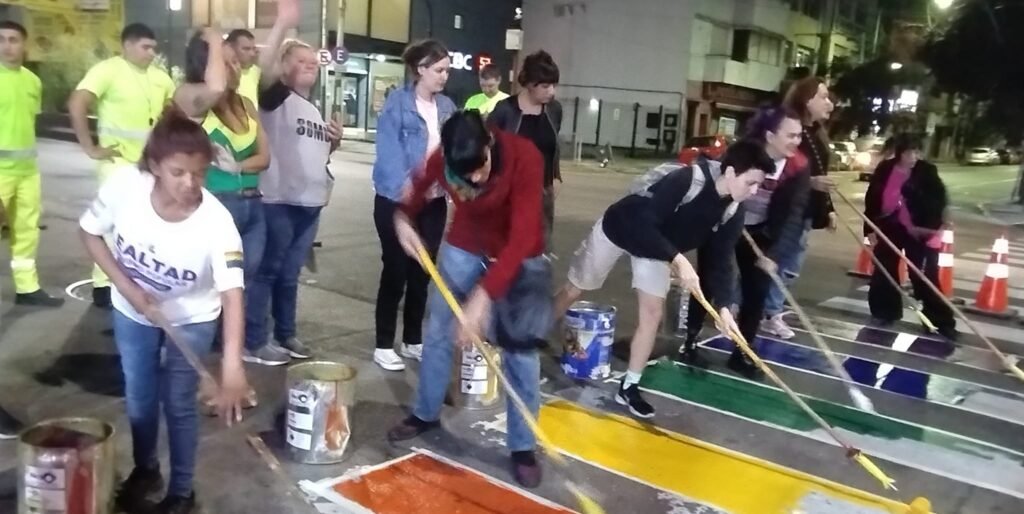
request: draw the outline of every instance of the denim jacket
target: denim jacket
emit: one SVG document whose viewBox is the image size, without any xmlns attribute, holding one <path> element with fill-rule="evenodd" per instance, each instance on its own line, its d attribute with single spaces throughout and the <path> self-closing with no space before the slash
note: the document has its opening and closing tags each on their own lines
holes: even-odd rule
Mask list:
<svg viewBox="0 0 1024 514">
<path fill-rule="evenodd" d="M 373 168 L 373 182 L 376 193 L 393 201 L 399 201 L 404 187 L 412 172 L 422 166 L 427 156 L 428 132 L 427 123 L 418 112 L 413 84 L 409 83 L 405 88 L 395 90 L 389 95 L 379 116 L 376 137 L 376 158 Z M 438 113 L 439 129 L 456 111 L 456 105 L 447 97 L 439 93 L 435 97 Z"/>
</svg>

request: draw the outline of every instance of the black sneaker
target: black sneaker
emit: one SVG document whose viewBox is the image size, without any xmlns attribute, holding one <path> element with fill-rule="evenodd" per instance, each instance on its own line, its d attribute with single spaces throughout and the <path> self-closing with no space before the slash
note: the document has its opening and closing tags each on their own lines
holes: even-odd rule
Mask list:
<svg viewBox="0 0 1024 514">
<path fill-rule="evenodd" d="M 754 362 L 741 351 L 737 350 L 731 354 L 727 364 L 728 368 L 749 379 L 759 379 L 761 375 L 761 371 Z"/>
<path fill-rule="evenodd" d="M 103 287 L 95 287 L 92 291 L 92 297 L 93 305 L 96 307 L 108 310 L 112 308 L 111 295 L 111 289 L 108 285 Z"/>
<path fill-rule="evenodd" d="M 695 334 L 689 333 L 684 343 L 679 349 L 677 360 L 682 363 L 699 368 L 705 369 L 710 366 L 710 361 L 707 357 L 704 350 L 698 347 L 696 343 L 699 336 L 699 332 Z"/>
<path fill-rule="evenodd" d="M 638 384 L 633 384 L 626 388 L 624 379 L 615 397 L 617 403 L 628 407 L 628 409 L 634 416 L 645 419 L 652 418 L 655 414 L 655 409 L 641 396 Z"/>
<path fill-rule="evenodd" d="M 194 492 L 187 497 L 177 496 L 168 496 L 154 507 L 153 514 L 191 514 L 198 511 Z"/>
<path fill-rule="evenodd" d="M 117 505 L 126 512 L 131 513 L 146 511 L 152 506 L 152 502 L 147 498 L 161 492 L 164 486 L 162 476 L 158 467 L 150 469 L 136 467 L 122 484 L 117 496 Z"/>
<path fill-rule="evenodd" d="M 0 410 L 0 440 L 10 440 L 17 439 L 24 426 L 21 422 L 1 407 Z"/>
<path fill-rule="evenodd" d="M 17 293 L 14 304 L 18 305 L 34 307 L 55 308 L 62 306 L 65 302 L 64 298 L 52 297 L 41 289 L 31 293 Z"/>
<path fill-rule="evenodd" d="M 940 336 L 951 342 L 956 343 L 959 337 L 959 334 L 954 325 L 953 327 L 941 327 L 936 331 Z"/>
<path fill-rule="evenodd" d="M 440 427 L 440 421 L 436 421 L 430 422 L 421 420 L 412 414 L 398 425 L 389 430 L 387 434 L 388 440 L 393 443 L 412 439 L 430 430 Z"/>
<path fill-rule="evenodd" d="M 513 476 L 518 483 L 525 488 L 533 489 L 539 486 L 542 476 L 542 471 L 534 451 L 518 451 L 511 454 Z"/>
</svg>

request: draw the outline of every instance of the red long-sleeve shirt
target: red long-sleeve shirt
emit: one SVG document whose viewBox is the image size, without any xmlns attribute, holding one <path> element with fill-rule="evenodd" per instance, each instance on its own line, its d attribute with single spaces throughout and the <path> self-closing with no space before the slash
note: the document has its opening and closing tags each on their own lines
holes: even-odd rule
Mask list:
<svg viewBox="0 0 1024 514">
<path fill-rule="evenodd" d="M 449 193 L 455 205 L 455 214 L 446 236 L 446 243 L 471 253 L 485 255 L 493 260 L 480 284 L 491 298 L 497 300 L 504 296 L 518 275 L 521 265 L 525 259 L 538 256 L 543 252 L 542 190 L 544 165 L 541 155 L 532 142 L 516 135 L 494 130 L 497 152 L 492 152 L 492 161 L 498 156 L 483 193 L 473 199 L 463 201 L 445 180 L 445 164 L 440 150 L 436 151 L 428 158 L 423 172 L 414 174 L 410 191 L 403 200 L 402 211 L 412 219 L 427 202 L 426 194 L 434 183 L 440 184 Z"/>
</svg>

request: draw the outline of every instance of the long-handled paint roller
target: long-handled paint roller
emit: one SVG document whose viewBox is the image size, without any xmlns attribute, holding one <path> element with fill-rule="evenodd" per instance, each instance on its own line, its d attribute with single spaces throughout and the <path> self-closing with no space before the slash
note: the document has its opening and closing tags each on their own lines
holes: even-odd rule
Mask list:
<svg viewBox="0 0 1024 514">
<path fill-rule="evenodd" d="M 844 439 L 794 391 L 753 351 L 749 344 L 741 334 L 729 329 L 723 322 L 717 311 L 707 300 L 700 291 L 690 291 L 693 295 L 721 329 L 729 331 L 728 335 L 748 358 L 752 360 L 759 369 L 786 393 L 789 398 L 795 403 L 836 442 L 839 446 L 845 450 L 847 457 L 853 459 L 859 464 L 886 489 L 896 490 L 894 479 L 890 478 L 861 451 L 853 446 Z"/>
<path fill-rule="evenodd" d="M 926 284 L 936 296 L 962 320 L 971 331 L 975 333 L 998 358 L 1008 371 L 1024 382 L 1024 372 L 1010 359 L 987 337 L 980 330 L 958 307 L 952 303 L 930 279 L 918 268 L 916 264 L 909 260 L 898 248 L 865 213 L 859 210 L 853 202 L 843 193 L 838 188 L 833 191 L 866 223 L 875 231 L 879 240 L 883 241 L 907 264 L 908 268 Z"/>
<path fill-rule="evenodd" d="M 166 333 L 171 341 L 182 354 L 191 367 L 196 371 L 200 378 L 200 393 L 205 398 L 214 398 L 218 393 L 219 387 L 215 379 L 209 372 L 198 357 L 187 344 L 176 327 L 169 323 L 158 307 L 148 314 L 157 327 Z M 247 435 L 246 439 L 248 443 L 274 474 L 291 486 L 288 494 L 299 498 L 312 508 L 313 507 L 308 498 L 291 478 L 286 475 L 280 463 L 261 439 L 253 435 Z M 241 414 L 238 413 L 235 421 L 241 421 Z"/>
<path fill-rule="evenodd" d="M 873 263 L 875 269 L 880 271 L 884 277 L 888 280 L 905 300 L 910 308 L 918 317 L 927 329 L 932 332 L 936 332 L 938 329 L 924 313 L 921 303 L 907 292 L 884 266 L 869 246 L 865 245 L 863 240 L 849 222 L 841 217 L 837 216 L 845 228 L 869 256 Z M 901 255 L 903 252 L 896 252 Z"/>
<path fill-rule="evenodd" d="M 819 332 L 779 276 L 775 270 L 764 270 L 768 274 L 797 314 L 801 322 L 810 332 L 812 339 L 825 355 L 827 360 L 838 375 L 845 383 L 849 396 L 856 406 L 865 411 L 874 412 L 874 407 L 870 399 L 862 392 L 834 352 L 828 344 L 824 341 Z M 759 260 L 767 260 L 767 258 L 748 231 L 744 228 L 743 235 Z"/>
<path fill-rule="evenodd" d="M 569 462 L 560 454 L 558 449 L 541 428 L 530 410 L 512 386 L 499 365 L 491 356 L 490 352 L 486 351 L 485 344 L 475 333 L 471 340 L 472 344 L 484 358 L 491 372 L 495 373 L 512 402 L 548 455 L 561 469 L 565 480 L 564 485 L 576 498 L 583 514 L 605 514 L 603 508 L 580 486 L 569 477 Z M 448 287 L 438 271 L 426 249 L 421 247 L 418 251 L 418 256 L 422 266 L 434 282 L 440 293 L 445 300 L 460 323 L 465 323 L 464 314 L 459 303 Z"/>
</svg>

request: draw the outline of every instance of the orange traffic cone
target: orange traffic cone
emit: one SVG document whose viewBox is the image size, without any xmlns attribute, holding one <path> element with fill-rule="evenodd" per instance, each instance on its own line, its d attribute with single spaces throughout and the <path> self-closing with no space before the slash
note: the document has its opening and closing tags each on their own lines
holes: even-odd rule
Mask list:
<svg viewBox="0 0 1024 514">
<path fill-rule="evenodd" d="M 954 235 L 952 228 L 948 228 L 943 231 L 940 251 L 938 259 L 938 284 L 940 289 L 947 298 L 953 298 L 953 292 L 954 255 L 953 251 Z"/>
<path fill-rule="evenodd" d="M 847 274 L 851 276 L 863 278 L 870 278 L 873 273 L 873 262 L 870 255 L 872 246 L 869 238 L 865 236 L 863 240 L 863 245 L 861 248 L 857 258 L 855 268 L 848 271 Z"/>
<path fill-rule="evenodd" d="M 1005 234 L 994 241 L 990 262 L 987 267 L 986 273 L 973 305 L 966 308 L 973 313 L 1003 318 L 1015 317 L 1016 313 L 1008 310 L 1008 282 L 1009 268 L 1007 263 L 1009 246 Z"/>
</svg>

